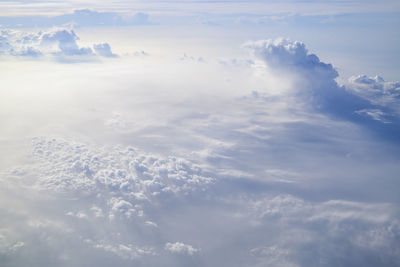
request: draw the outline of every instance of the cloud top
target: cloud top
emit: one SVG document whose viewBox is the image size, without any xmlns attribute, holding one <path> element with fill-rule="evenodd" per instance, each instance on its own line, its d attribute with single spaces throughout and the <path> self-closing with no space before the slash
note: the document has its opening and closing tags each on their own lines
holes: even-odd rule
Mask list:
<svg viewBox="0 0 400 267">
<path fill-rule="evenodd" d="M 112 52 L 111 49 L 110 45 L 107 43 L 104 43 L 100 44 L 94 44 L 93 47 L 96 53 L 97 54 L 104 57 L 117 57 L 117 55 Z"/>
<path fill-rule="evenodd" d="M 328 76 L 326 78 L 332 79 L 336 78 L 338 74 L 331 64 L 324 63 L 314 54 L 309 53 L 304 43 L 297 41 L 292 41 L 286 38 L 279 38 L 275 39 L 270 39 L 253 42 L 249 42 L 243 45 L 243 47 L 251 50 L 256 57 L 266 62 L 271 68 L 293 68 L 312 71 L 322 72 Z"/>
<path fill-rule="evenodd" d="M 45 56 L 52 57 L 57 59 L 74 57 L 84 59 L 94 58 L 95 56 L 108 57 L 116 57 L 117 55 L 113 53 L 109 44 L 108 43 L 96 44 L 93 45 L 93 49 L 89 47 L 82 47 L 78 44 L 79 38 L 73 29 L 54 28 L 47 31 L 40 31 L 35 33 L 12 30 L 2 30 L 0 33 L 0 55 L 23 57 L 41 57 Z"/>
<path fill-rule="evenodd" d="M 339 86 L 335 79 L 338 77 L 338 73 L 332 65 L 321 61 L 318 56 L 309 52 L 304 43 L 283 38 L 278 38 L 245 43 L 244 47 L 250 50 L 254 57 L 265 64 L 270 70 L 278 72 L 279 75 L 287 75 L 296 81 L 297 87 L 294 91 L 294 95 L 306 105 L 312 108 L 310 111 L 317 111 L 334 117 L 351 121 L 362 125 L 378 133 L 388 136 L 395 137 L 399 132 L 399 116 L 400 112 L 399 103 L 399 92 L 400 84 L 397 82 L 386 82 L 379 76 L 374 77 L 360 76 L 352 77 L 346 86 Z"/>
<path fill-rule="evenodd" d="M 346 87 L 349 91 L 374 104 L 389 108 L 396 112 L 399 116 L 400 112 L 400 82 L 396 81 L 392 82 L 385 81 L 382 77 L 378 76 L 370 77 L 365 75 L 351 76 Z"/>
</svg>

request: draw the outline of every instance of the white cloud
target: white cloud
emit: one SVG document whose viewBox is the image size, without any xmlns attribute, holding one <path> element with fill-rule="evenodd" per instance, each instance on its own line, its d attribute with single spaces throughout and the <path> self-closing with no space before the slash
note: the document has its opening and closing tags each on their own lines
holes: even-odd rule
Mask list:
<svg viewBox="0 0 400 267">
<path fill-rule="evenodd" d="M 151 199 L 160 194 L 177 194 L 194 191 L 213 183 L 214 179 L 203 175 L 201 168 L 183 159 L 174 157 L 164 158 L 159 158 L 154 155 L 147 155 L 132 147 L 122 148 L 100 149 L 81 144 L 63 140 L 40 138 L 33 139 L 34 153 L 41 161 L 39 169 L 42 174 L 36 184 L 37 190 L 49 190 L 53 192 L 91 194 L 100 193 L 106 190 L 118 192 L 131 198 L 143 200 Z M 123 210 L 129 213 L 132 205 L 123 199 L 111 198 L 110 203 L 113 211 Z"/>
<path fill-rule="evenodd" d="M 301 266 L 295 263 L 291 262 L 290 261 L 289 257 L 290 253 L 289 250 L 275 246 L 268 246 L 266 247 L 259 247 L 251 249 L 250 252 L 251 255 L 257 258 L 255 266 L 266 266 L 264 265 L 273 266 L 281 266 L 290 267 Z"/>
<path fill-rule="evenodd" d="M 91 208 L 90 209 L 93 213 L 95 216 L 96 217 L 104 217 L 103 211 L 100 207 L 94 206 Z"/>
<path fill-rule="evenodd" d="M 372 136 L 357 121 L 349 119 L 348 113 L 363 118 L 350 98 L 346 116 L 334 116 L 338 110 L 324 109 L 319 106 L 330 102 L 331 95 L 322 90 L 339 90 L 341 96 L 361 98 L 374 107 L 374 103 L 337 85 L 334 78 L 337 74 L 332 66 L 311 55 L 302 43 L 280 40 L 260 42 L 251 49 L 260 50 L 259 58 L 221 64 L 203 51 L 189 54 L 208 56 L 203 65 L 189 59 L 183 65 L 178 59 L 184 50 L 174 53 L 156 54 L 144 63 L 135 57 L 95 64 L 56 64 L 52 62 L 6 62 L 16 69 L 23 65 L 26 75 L 23 80 L 18 78 L 21 72 L 6 68 L 0 98 L 2 111 L 13 116 L 0 116 L 4 128 L 0 141 L 6 148 L 1 150 L 0 201 L 0 232 L 4 237 L 5 251 L 20 241 L 24 246 L 4 257 L 12 266 L 69 266 L 79 264 L 98 266 L 276 266 L 396 266 L 400 259 L 398 244 L 399 235 L 398 198 L 398 144 Z M 386 124 L 375 121 L 379 133 Z M 319 98 L 309 97 L 320 91 Z M 155 42 L 167 50 L 166 44 Z M 239 54 L 227 58 L 240 58 Z M 165 59 L 167 54 L 174 60 Z"/>
<path fill-rule="evenodd" d="M 69 56 L 78 55 L 91 55 L 92 53 L 91 48 L 83 47 L 84 48 L 79 48 L 76 42 L 79 39 L 73 30 L 59 29 L 61 30 L 57 30 L 48 32 L 41 34 L 38 38 L 40 41 L 40 46 L 45 48 L 50 47 L 51 51 L 54 45 L 57 51 L 58 48 L 59 53 Z"/>
<path fill-rule="evenodd" d="M 47 31 L 40 31 L 36 33 L 18 31 L 14 30 L 2 30 L 0 38 L 0 55 L 36 58 L 43 56 L 49 56 L 59 60 L 68 60 L 68 58 L 74 58 L 78 60 L 87 60 L 96 55 L 104 57 L 114 57 L 118 56 L 112 53 L 110 45 L 107 43 L 93 45 L 95 52 L 89 47 L 80 47 L 77 42 L 80 39 L 72 29 L 54 28 Z"/>
<path fill-rule="evenodd" d="M 155 255 L 154 248 L 150 247 L 141 247 L 135 246 L 131 244 L 111 244 L 107 243 L 104 241 L 94 242 L 93 240 L 87 239 L 83 241 L 97 249 L 103 250 L 107 252 L 112 253 L 124 259 L 134 260 L 146 255 Z"/>
<path fill-rule="evenodd" d="M 391 121 L 385 117 L 390 117 L 388 114 L 379 109 L 363 109 L 355 111 L 358 114 L 362 115 L 366 115 L 377 121 L 379 121 L 383 123 L 391 123 Z"/>
<path fill-rule="evenodd" d="M 108 43 L 104 43 L 102 44 L 95 44 L 93 45 L 95 52 L 99 55 L 106 57 L 116 57 L 117 55 L 112 53 L 110 45 Z"/>
<path fill-rule="evenodd" d="M 19 250 L 25 246 L 24 242 L 18 241 L 14 242 L 10 240 L 0 232 L 0 255 L 2 258 L 6 255 L 9 255 L 18 252 L 18 250 Z"/>
<path fill-rule="evenodd" d="M 171 243 L 169 242 L 165 244 L 165 249 L 171 252 L 172 253 L 178 254 L 182 254 L 193 255 L 199 252 L 200 250 L 195 248 L 190 245 L 179 242 Z"/>
<path fill-rule="evenodd" d="M 378 262 L 380 256 L 389 265 L 400 260 L 400 254 L 398 249 L 386 249 L 397 242 L 399 221 L 395 217 L 396 212 L 394 206 L 388 204 L 355 202 L 339 200 L 334 200 L 318 203 L 313 203 L 288 195 L 280 195 L 257 200 L 254 204 L 254 209 L 248 209 L 261 222 L 256 226 L 266 230 L 270 227 L 280 233 L 278 237 L 268 234 L 272 240 L 265 241 L 264 246 L 251 249 L 250 253 L 257 258 L 257 263 L 290 266 L 302 266 L 306 262 L 310 265 L 318 265 L 322 263 L 328 266 L 333 266 L 338 257 L 345 267 L 355 262 L 366 264 L 372 264 L 367 261 L 350 257 L 341 257 L 343 248 L 348 248 L 361 257 L 369 257 L 366 255 L 375 255 L 370 258 L 371 262 Z M 385 239 L 384 243 L 380 243 L 381 238 Z M 243 209 L 249 208 L 247 203 Z M 282 232 L 279 228 L 287 230 Z M 366 241 L 371 238 L 370 242 Z"/>
<path fill-rule="evenodd" d="M 328 77 L 335 78 L 337 77 L 337 72 L 333 69 L 332 65 L 321 62 L 315 54 L 310 54 L 306 48 L 304 43 L 283 38 L 279 38 L 277 39 L 270 39 L 247 43 L 243 45 L 243 47 L 251 50 L 255 56 L 263 60 L 272 67 L 296 68 L 311 69 L 316 69 L 330 73 Z"/>
<path fill-rule="evenodd" d="M 373 77 L 369 77 L 365 75 L 359 75 L 350 77 L 348 82 L 345 87 L 351 92 L 376 105 L 380 106 L 384 108 L 389 108 L 397 114 L 395 115 L 400 115 L 400 82 L 391 82 L 385 81 L 382 77 L 378 76 Z"/>
<path fill-rule="evenodd" d="M 365 76 L 352 77 L 346 87 L 338 85 L 335 79 L 338 77 L 338 73 L 331 64 L 323 63 L 317 55 L 310 53 L 306 48 L 305 44 L 298 41 L 292 41 L 288 39 L 280 38 L 274 40 L 270 39 L 247 43 L 243 46 L 250 50 L 253 56 L 265 63 L 267 67 L 278 75 L 291 76 L 299 86 L 290 93 L 305 104 L 311 106 L 313 110 L 319 112 L 360 124 L 373 131 L 379 131 L 382 135 L 393 136 L 398 134 L 399 112 L 398 90 L 399 84 L 395 82 L 391 82 L 385 83 L 383 79 L 379 77 L 369 78 Z M 388 122 L 393 122 L 396 126 L 387 126 Z M 376 124 L 376 122 L 386 124 L 386 126 Z"/>
</svg>

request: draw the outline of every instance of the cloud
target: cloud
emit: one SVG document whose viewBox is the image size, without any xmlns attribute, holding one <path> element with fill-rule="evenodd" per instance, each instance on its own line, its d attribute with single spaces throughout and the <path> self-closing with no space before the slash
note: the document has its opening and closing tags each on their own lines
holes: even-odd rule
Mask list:
<svg viewBox="0 0 400 267">
<path fill-rule="evenodd" d="M 196 58 L 192 56 L 188 56 L 185 52 L 183 56 L 183 57 L 180 58 L 181 61 L 193 61 L 201 63 L 204 62 L 204 59 L 201 57 Z"/>
<path fill-rule="evenodd" d="M 164 247 L 165 223 L 158 219 L 159 214 L 170 212 L 167 207 L 180 199 L 192 198 L 204 191 L 215 182 L 212 178 L 203 176 L 202 171 L 198 166 L 182 158 L 170 157 L 165 158 L 143 153 L 131 147 L 102 148 L 60 139 L 35 138 L 32 142 L 37 165 L 29 167 L 24 165 L 22 172 L 17 171 L 10 175 L 32 175 L 37 177 L 35 184 L 30 187 L 26 197 L 34 197 L 42 194 L 56 201 L 67 202 L 65 206 L 57 210 L 54 218 L 36 218 L 37 211 L 26 213 L 23 219 L 19 222 L 25 226 L 22 240 L 17 240 L 18 236 L 13 227 L 6 229 L 12 239 L 8 240 L 0 234 L 0 254 L 12 259 L 20 249 L 24 253 L 34 244 L 41 249 L 57 251 L 55 256 L 60 264 L 64 261 L 70 262 L 69 257 L 63 258 L 61 251 L 68 255 L 86 251 L 88 260 L 92 262 L 99 261 L 98 266 L 108 266 L 99 259 L 105 258 L 107 263 L 112 258 L 122 266 L 130 266 L 134 261 L 140 266 L 148 266 L 152 259 L 166 249 L 172 253 L 191 255 L 196 254 L 199 250 L 183 243 L 169 243 Z M 15 215 L 8 206 L 0 205 L 0 211 L 4 214 L 9 213 Z M 65 240 L 52 247 L 52 241 L 60 238 Z M 17 177 L 15 185 L 21 189 L 23 186 Z M 47 199 L 43 204 L 52 206 L 54 202 Z M 34 265 L 38 264 L 35 258 L 30 257 Z M 41 231 L 46 231 L 46 236 L 41 235 Z M 87 227 L 91 228 L 90 233 L 86 231 Z"/>
<path fill-rule="evenodd" d="M 87 239 L 83 241 L 90 245 L 94 248 L 96 249 L 103 250 L 106 252 L 114 254 L 123 259 L 132 260 L 134 260 L 142 257 L 143 256 L 150 255 L 154 255 L 156 254 L 153 247 L 141 247 L 135 246 L 131 244 L 110 244 L 103 240 L 96 242 L 92 240 L 88 239 Z"/>
<path fill-rule="evenodd" d="M 149 56 L 149 54 L 142 50 L 143 51 L 138 51 L 134 52 L 134 54 L 133 55 L 138 57 L 143 56 Z"/>
<path fill-rule="evenodd" d="M 25 214 L 14 227 L 25 230 L 19 235 L 14 233 L 13 226 L 5 223 L 13 241 L 9 246 L 22 241 L 26 250 L 21 250 L 24 258 L 36 263 L 25 251 L 32 251 L 32 244 L 44 251 L 54 250 L 51 255 L 74 255 L 81 260 L 105 266 L 111 261 L 123 266 L 158 266 L 162 263 L 167 266 L 194 264 L 218 265 L 222 260 L 232 266 L 242 266 L 238 263 L 246 262 L 251 266 L 275 265 L 280 266 L 316 266 L 322 261 L 328 266 L 335 266 L 338 261 L 345 266 L 354 264 L 367 266 L 392 265 L 400 260 L 400 253 L 395 245 L 400 232 L 396 205 L 391 203 L 354 201 L 323 197 L 328 200 L 313 199 L 318 193 L 306 190 L 318 181 L 313 180 L 303 183 L 304 174 L 269 168 L 265 173 L 279 178 L 296 179 L 296 183 L 287 187 L 266 181 L 258 183 L 248 178 L 230 177 L 229 173 L 223 178 L 213 171 L 215 179 L 206 178 L 199 167 L 187 160 L 149 154 L 128 146 L 106 147 L 102 145 L 86 144 L 65 139 L 40 137 L 32 140 L 33 156 L 30 163 L 3 175 L 8 193 L 25 191 L 23 196 L 31 201 L 18 199 L 15 203 L 24 202 L 18 211 L 4 204 L 0 208 L 11 221 L 16 212 Z M 229 160 L 234 161 L 241 157 L 240 150 L 247 149 L 253 156 L 238 162 L 243 166 L 254 164 L 257 158 L 269 150 L 259 152 L 250 145 L 259 137 L 246 138 L 242 136 L 230 150 Z M 299 142 L 285 144 L 276 140 L 270 140 L 285 150 Z M 319 155 L 309 151 L 300 156 L 315 159 Z M 54 263 L 72 263 L 71 259 L 55 258 Z M 258 174 L 249 167 L 240 167 L 241 170 Z M 334 184 L 342 183 L 341 178 L 335 175 Z M 347 258 L 344 250 L 351 250 L 353 256 Z M 324 194 L 331 194 L 333 189 L 321 189 Z M 281 155 L 276 151 L 273 156 L 279 159 Z M 302 197 L 299 192 L 303 191 L 302 186 L 307 188 Z M 172 242 L 168 240 L 185 240 L 185 242 Z M 289 157 L 285 157 L 286 161 L 294 161 Z M 355 160 L 348 158 L 352 166 Z M 64 240 L 64 244 L 52 240 Z M 366 189 L 372 185 L 365 183 Z M 284 130 L 280 135 L 287 135 Z"/>
<path fill-rule="evenodd" d="M 390 115 L 389 115 L 381 110 L 379 109 L 363 109 L 355 111 L 355 112 L 360 115 L 364 115 L 368 116 L 374 120 L 379 121 L 383 123 L 391 123 L 390 119 Z"/>
<path fill-rule="evenodd" d="M 93 46 L 96 53 L 97 54 L 104 57 L 117 57 L 117 55 L 112 53 L 110 45 L 108 43 L 104 43 L 102 44 L 94 44 Z"/>
<path fill-rule="evenodd" d="M 257 42 L 250 42 L 243 45 L 246 48 L 251 50 L 255 56 L 262 59 L 271 67 L 296 68 L 319 71 L 322 72 L 332 79 L 338 76 L 337 72 L 333 69 L 332 65 L 321 62 L 315 54 L 309 54 L 304 43 L 283 38 L 279 38 L 274 40 L 272 39 L 256 41 Z"/>
<path fill-rule="evenodd" d="M 400 236 L 398 198 L 398 144 L 370 136 L 362 124 L 332 111 L 323 105 L 323 100 L 329 102 L 328 94 L 320 93 L 320 99 L 311 97 L 320 90 L 337 89 L 361 99 L 371 107 L 379 105 L 379 110 L 348 108 L 354 115 L 380 125 L 393 124 L 380 122 L 368 117 L 367 112 L 378 116 L 384 102 L 380 104 L 336 84 L 334 67 L 307 53 L 303 44 L 277 42 L 271 65 L 261 57 L 248 61 L 238 61 L 221 64 L 210 59 L 202 64 L 190 59 L 183 64 L 177 60 L 180 50 L 169 60 L 164 57 L 149 67 L 135 58 L 105 61 L 100 67 L 96 64 L 55 65 L 47 62 L 19 63 L 28 69 L 23 80 L 19 79 L 20 71 L 6 68 L 0 97 L 2 110 L 14 116 L 0 118 L 5 126 L 1 136 L 5 149 L 0 151 L 3 160 L 0 178 L 0 239 L 1 257 L 6 266 L 161 266 L 397 266 L 400 261 L 398 241 Z M 51 43 L 60 54 L 59 38 Z"/>
<path fill-rule="evenodd" d="M 169 242 L 165 244 L 165 249 L 171 252 L 172 253 L 179 254 L 183 254 L 192 255 L 197 253 L 201 250 L 192 247 L 191 245 L 186 244 L 179 242 L 171 243 Z"/>
<path fill-rule="evenodd" d="M 149 21 L 149 15 L 141 12 L 134 14 L 125 14 L 125 16 L 118 13 L 110 12 L 99 12 L 94 10 L 86 9 L 78 9 L 71 14 L 67 14 L 50 18 L 50 23 L 52 19 L 61 25 L 68 23 L 72 23 L 77 26 L 85 27 L 96 26 L 117 26 L 140 25 L 146 25 L 151 24 Z"/>
<path fill-rule="evenodd" d="M 0 254 L 3 258 L 6 255 L 11 255 L 15 253 L 19 250 L 25 246 L 24 242 L 18 241 L 12 241 L 7 238 L 1 231 L 0 234 Z"/>
<path fill-rule="evenodd" d="M 88 27 L 111 26 L 149 25 L 152 24 L 149 20 L 149 15 L 145 13 L 139 12 L 135 14 L 122 14 L 114 12 L 101 12 L 89 9 L 77 9 L 72 13 L 55 16 L 0 16 L 0 24 L 11 28 L 30 27 L 34 26 L 36 27 L 47 28 L 56 26 L 73 25 L 76 27 Z"/>
<path fill-rule="evenodd" d="M 65 60 L 69 58 L 82 59 L 80 60 L 89 59 L 95 57 L 96 55 L 104 57 L 117 57 L 117 54 L 112 53 L 110 45 L 107 43 L 93 45 L 94 51 L 89 47 L 80 47 L 78 44 L 79 38 L 72 29 L 61 29 L 55 28 L 48 31 L 40 31 L 36 33 L 24 32 L 13 30 L 2 30 L 0 38 L 0 55 L 35 58 L 42 57 L 52 57 L 59 60 Z"/>
<path fill-rule="evenodd" d="M 91 48 L 85 47 L 79 48 L 76 42 L 79 39 L 73 30 L 60 29 L 62 30 L 58 30 L 45 33 L 40 36 L 39 37 L 41 47 L 51 47 L 55 45 L 58 49 L 61 54 L 69 56 L 78 55 L 90 55 L 93 53 Z"/>
<path fill-rule="evenodd" d="M 360 115 L 388 125 L 395 136 L 399 133 L 400 123 L 400 82 L 387 82 L 381 76 L 370 77 L 363 75 L 351 76 L 345 86 L 348 91 L 371 104 L 371 107 L 358 110 L 355 112 Z"/>
<path fill-rule="evenodd" d="M 150 200 L 169 193 L 177 194 L 195 191 L 204 186 L 213 183 L 213 179 L 202 174 L 202 170 L 198 167 L 183 159 L 171 157 L 167 158 L 157 158 L 156 156 L 143 154 L 139 151 L 131 147 L 123 149 L 116 148 L 109 151 L 93 149 L 82 144 L 76 144 L 63 140 L 47 140 L 43 138 L 35 138 L 33 142 L 35 155 L 42 160 L 42 164 L 39 168 L 42 174 L 35 186 L 40 190 L 47 190 L 55 192 L 87 195 L 101 193 L 103 189 L 118 192 L 122 197 L 112 197 L 107 204 L 112 213 L 118 212 L 128 217 L 136 211 L 128 199 L 137 200 Z M 69 157 L 75 160 L 69 161 L 63 161 Z"/>
<path fill-rule="evenodd" d="M 337 260 L 342 266 L 361 265 L 372 265 L 381 264 L 389 266 L 400 260 L 400 252 L 397 248 L 393 248 L 399 233 L 399 221 L 394 219 L 395 211 L 391 205 L 353 202 L 340 200 L 334 200 L 318 203 L 313 203 L 288 195 L 279 195 L 272 197 L 267 197 L 263 200 L 260 199 L 254 202 L 254 209 L 249 208 L 247 203 L 245 206 L 261 225 L 261 229 L 266 229 L 270 226 L 287 229 L 286 233 L 277 230 L 282 234 L 274 241 L 265 242 L 264 246 L 257 247 L 250 250 L 250 254 L 256 258 L 257 266 L 268 264 L 294 266 L 313 265 L 317 266 L 322 263 L 327 266 L 334 266 Z M 339 257 L 347 249 L 351 249 L 356 257 Z M 314 253 L 309 253 L 310 248 Z"/>
<path fill-rule="evenodd" d="M 246 43 L 243 46 L 251 51 L 253 56 L 265 63 L 272 71 L 283 72 L 288 72 L 299 76 L 299 88 L 293 92 L 297 97 L 301 97 L 316 109 L 328 112 L 335 115 L 340 115 L 350 117 L 353 110 L 362 107 L 366 107 L 364 102 L 347 93 L 343 87 L 339 87 L 334 79 L 338 77 L 337 71 L 333 68 L 332 64 L 321 62 L 317 55 L 309 53 L 304 43 L 283 38 L 278 38 Z"/>
<path fill-rule="evenodd" d="M 373 77 L 369 77 L 365 75 L 351 76 L 346 84 L 346 88 L 351 92 L 366 100 L 375 105 L 390 109 L 398 115 L 400 115 L 400 82 L 389 82 L 385 81 L 382 77 L 378 76 Z"/>
<path fill-rule="evenodd" d="M 351 77 L 347 87 L 338 85 L 335 79 L 339 76 L 332 64 L 322 62 L 317 55 L 308 52 L 304 43 L 282 38 L 245 43 L 243 46 L 251 51 L 254 57 L 262 61 L 272 71 L 284 73 L 292 75 L 298 84 L 298 88 L 292 92 L 298 99 L 302 99 L 303 103 L 309 105 L 316 111 L 360 124 L 376 132 L 384 133 L 385 135 L 393 137 L 400 133 L 398 110 L 399 103 L 398 91 L 399 86 L 398 82 L 393 82 L 385 83 L 383 79 L 379 77 L 371 78 L 365 76 Z M 389 121 L 394 124 L 390 126 L 387 125 Z"/>
</svg>

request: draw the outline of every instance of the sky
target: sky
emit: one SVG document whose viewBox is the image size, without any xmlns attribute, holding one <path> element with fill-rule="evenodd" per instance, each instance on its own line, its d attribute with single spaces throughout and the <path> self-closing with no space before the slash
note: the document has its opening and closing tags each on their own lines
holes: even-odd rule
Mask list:
<svg viewBox="0 0 400 267">
<path fill-rule="evenodd" d="M 348 266 L 400 266 L 400 84 L 399 80 L 400 66 L 400 5 L 398 1 L 295 1 L 168 1 L 55 1 L 0 1 L 0 265 L 7 267 L 28 266 Z"/>
</svg>

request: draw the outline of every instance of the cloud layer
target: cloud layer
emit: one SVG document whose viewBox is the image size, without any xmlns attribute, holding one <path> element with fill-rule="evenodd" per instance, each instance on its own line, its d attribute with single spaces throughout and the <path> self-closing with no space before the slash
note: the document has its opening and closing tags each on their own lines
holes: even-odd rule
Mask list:
<svg viewBox="0 0 400 267">
<path fill-rule="evenodd" d="M 147 25 L 151 24 L 149 20 L 149 15 L 144 13 L 129 14 L 110 12 L 100 12 L 88 9 L 77 9 L 72 13 L 68 13 L 56 16 L 5 16 L 0 16 L 0 24 L 4 26 L 12 28 L 29 27 L 35 27 L 46 28 L 58 26 L 72 25 L 76 27 L 123 26 L 138 25 Z"/>
<path fill-rule="evenodd" d="M 253 57 L 221 62 L 207 55 L 202 63 L 188 55 L 181 61 L 182 50 L 171 60 L 144 62 L 137 57 L 97 64 L 58 64 L 54 62 L 16 62 L 28 69 L 23 80 L 17 79 L 21 73 L 12 69 L 7 71 L 0 99 L 4 113 L 14 115 L 0 117 L 5 127 L 0 140 L 5 146 L 0 155 L 5 160 L 0 173 L 0 258 L 4 266 L 128 266 L 395 266 L 400 262 L 399 238 L 400 233 L 398 185 L 399 157 L 398 135 L 390 139 L 380 137 L 398 131 L 398 83 L 385 81 L 378 77 L 355 76 L 341 87 L 336 81 L 338 73 L 332 65 L 322 61 L 301 42 L 279 39 L 248 43 L 244 46 L 252 52 Z M 46 55 L 71 57 L 96 54 L 114 57 L 110 46 L 104 43 L 88 48 L 78 45 L 76 33 L 69 30 L 56 30 L 31 35 L 9 32 L 2 47 L 10 47 L 3 51 L 21 51 L 29 45 Z M 27 63 L 35 64 L 30 70 Z"/>
</svg>

